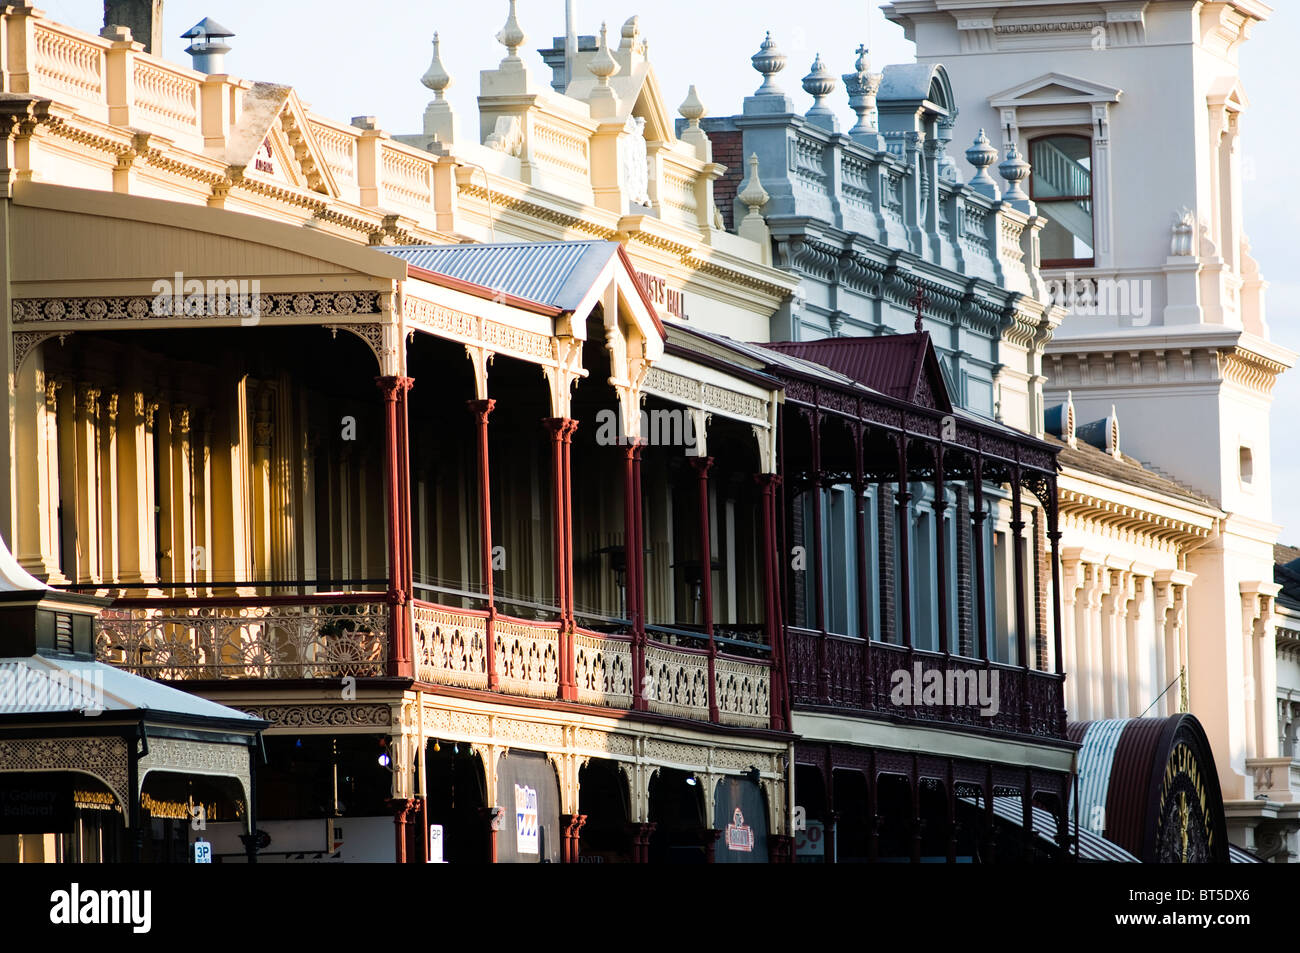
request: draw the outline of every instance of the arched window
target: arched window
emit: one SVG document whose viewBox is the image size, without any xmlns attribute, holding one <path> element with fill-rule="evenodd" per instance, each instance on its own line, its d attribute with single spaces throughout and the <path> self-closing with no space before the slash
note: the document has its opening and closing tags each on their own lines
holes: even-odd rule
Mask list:
<svg viewBox="0 0 1300 953">
<path fill-rule="evenodd" d="M 1049 219 L 1040 236 L 1041 264 L 1043 268 L 1092 267 L 1094 263 L 1091 142 L 1087 137 L 1075 135 L 1053 135 L 1030 140 L 1031 181 L 1030 194 L 1040 213 Z"/>
</svg>

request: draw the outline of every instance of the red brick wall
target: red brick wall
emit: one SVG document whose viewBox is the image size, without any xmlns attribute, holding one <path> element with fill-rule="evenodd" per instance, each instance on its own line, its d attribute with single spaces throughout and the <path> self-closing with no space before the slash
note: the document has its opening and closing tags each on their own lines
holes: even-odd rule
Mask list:
<svg viewBox="0 0 1300 953">
<path fill-rule="evenodd" d="M 715 203 L 721 212 L 727 230 L 734 232 L 737 224 L 733 219 L 733 202 L 746 174 L 743 152 L 743 132 L 739 130 L 725 131 L 720 130 L 709 133 L 714 161 L 727 167 L 726 173 L 714 183 L 714 191 Z"/>
</svg>

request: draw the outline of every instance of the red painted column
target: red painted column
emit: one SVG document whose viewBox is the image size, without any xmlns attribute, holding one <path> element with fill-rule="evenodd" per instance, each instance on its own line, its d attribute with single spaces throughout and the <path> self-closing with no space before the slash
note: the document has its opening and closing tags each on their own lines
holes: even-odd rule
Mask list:
<svg viewBox="0 0 1300 953">
<path fill-rule="evenodd" d="M 562 840 L 561 863 L 578 863 L 580 859 L 580 832 L 587 819 L 587 815 L 575 814 L 560 814 L 560 823 Z"/>
<path fill-rule="evenodd" d="M 633 687 L 633 710 L 646 710 L 647 706 L 643 691 L 645 671 L 645 622 L 641 598 L 641 556 L 640 462 L 641 446 L 630 442 L 625 448 L 624 487 L 625 511 L 625 544 L 626 612 L 632 623 Z"/>
<path fill-rule="evenodd" d="M 567 602 L 564 608 L 565 618 L 561 633 L 561 655 L 567 670 L 567 680 L 562 676 L 560 688 L 561 698 L 576 701 L 576 657 L 574 636 L 576 625 L 574 617 L 575 603 L 572 511 L 571 460 L 572 438 L 578 426 L 578 420 L 567 419 L 562 431 L 562 450 L 564 551 L 563 556 Z"/>
<path fill-rule="evenodd" d="M 411 800 L 402 798 L 389 799 L 389 806 L 393 814 L 395 843 L 395 863 L 407 863 L 407 819 L 411 809 Z"/>
<path fill-rule="evenodd" d="M 543 423 L 552 436 L 552 471 L 554 527 L 555 593 L 556 605 L 560 612 L 559 691 L 561 700 L 572 700 L 576 698 L 576 663 L 574 653 L 574 603 L 572 569 L 573 559 L 570 449 L 572 433 L 576 430 L 577 421 L 569 418 L 544 418 Z"/>
<path fill-rule="evenodd" d="M 716 696 L 715 675 L 716 646 L 714 638 L 709 492 L 709 472 L 714 462 L 712 457 L 699 457 L 691 460 L 698 473 L 701 555 L 701 585 L 703 622 L 708 641 L 708 691 L 710 720 L 716 722 L 719 715 Z"/>
<path fill-rule="evenodd" d="M 411 553 L 409 487 L 409 430 L 406 394 L 414 383 L 410 377 L 391 376 L 375 378 L 384 400 L 384 477 L 389 571 L 390 643 L 388 669 L 390 675 L 413 677 L 411 633 L 407 624 L 406 603 L 411 591 Z"/>
<path fill-rule="evenodd" d="M 478 467 L 477 473 L 480 505 L 480 522 L 482 537 L 482 569 L 488 616 L 486 623 L 486 660 L 489 690 L 495 690 L 498 684 L 494 624 L 496 614 L 492 565 L 492 536 L 489 457 L 488 420 L 496 402 L 492 399 L 468 401 L 467 406 L 475 418 L 477 430 Z"/>
<path fill-rule="evenodd" d="M 762 546 L 764 557 L 763 567 L 765 598 L 765 627 L 772 660 L 770 702 L 771 708 L 770 727 L 775 730 L 784 730 L 786 722 L 786 664 L 778 588 L 779 566 L 776 536 L 776 491 L 781 478 L 774 474 L 759 474 L 755 478 L 762 488 L 761 504 Z"/>
</svg>

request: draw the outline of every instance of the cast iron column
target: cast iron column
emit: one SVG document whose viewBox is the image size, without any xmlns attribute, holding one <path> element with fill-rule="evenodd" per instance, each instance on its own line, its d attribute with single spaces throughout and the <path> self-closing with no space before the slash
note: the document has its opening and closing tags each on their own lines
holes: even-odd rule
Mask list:
<svg viewBox="0 0 1300 953">
<path fill-rule="evenodd" d="M 406 603 L 411 591 L 411 543 L 410 539 L 408 421 L 406 394 L 414 382 L 410 377 L 391 376 L 375 378 L 384 398 L 384 476 L 389 572 L 390 642 L 388 672 L 392 676 L 413 677 L 411 634 L 407 622 Z"/>
<path fill-rule="evenodd" d="M 492 561 L 492 535 L 488 429 L 488 419 L 497 402 L 493 399 L 468 401 L 467 407 L 475 417 L 477 432 L 478 466 L 478 481 L 480 508 L 480 523 L 482 539 L 481 556 L 484 589 L 487 602 L 486 637 L 486 660 L 489 690 L 495 690 L 498 685 L 494 624 L 496 613 L 494 598 L 494 587 Z"/>
<path fill-rule="evenodd" d="M 712 457 L 698 457 L 691 461 L 698 475 L 701 560 L 701 593 L 703 622 L 708 641 L 708 697 L 709 719 L 714 722 L 718 721 L 718 712 L 715 681 L 716 646 L 714 637 L 709 491 L 709 473 L 714 462 Z"/>
</svg>

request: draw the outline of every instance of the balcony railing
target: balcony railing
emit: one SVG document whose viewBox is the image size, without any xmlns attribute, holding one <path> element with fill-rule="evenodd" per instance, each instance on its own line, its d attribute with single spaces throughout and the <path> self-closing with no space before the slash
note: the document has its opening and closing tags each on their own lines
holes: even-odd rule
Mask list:
<svg viewBox="0 0 1300 953">
<path fill-rule="evenodd" d="M 626 710 L 634 708 L 639 693 L 650 712 L 699 721 L 710 721 L 710 668 L 713 676 L 713 700 L 719 724 L 762 728 L 771 725 L 772 669 L 765 647 L 719 635 L 711 661 L 705 633 L 660 627 L 640 646 L 631 631 L 605 633 L 577 627 L 570 638 L 562 622 L 532 620 L 416 600 L 413 607 L 412 647 L 415 677 L 421 682 L 542 699 L 567 699 L 583 704 Z M 388 672 L 390 607 L 384 594 L 367 592 L 301 596 L 119 598 L 96 622 L 96 651 L 99 659 L 139 675 L 166 681 L 233 679 L 287 679 L 385 676 Z M 561 692 L 562 652 L 572 652 L 573 694 Z M 634 678 L 638 651 L 644 654 L 646 678 L 639 687 Z"/>
<path fill-rule="evenodd" d="M 934 723 L 1060 739 L 1066 737 L 1062 678 L 1058 675 L 883 643 L 789 628 L 787 641 L 791 700 L 795 707 L 827 708 Z"/>
<path fill-rule="evenodd" d="M 314 597 L 311 601 L 263 598 L 155 599 L 122 599 L 103 611 L 96 623 L 96 655 L 101 660 L 142 676 L 169 681 L 212 679 L 286 679 L 384 676 L 389 652 L 389 608 L 381 594 L 351 594 Z"/>
</svg>

